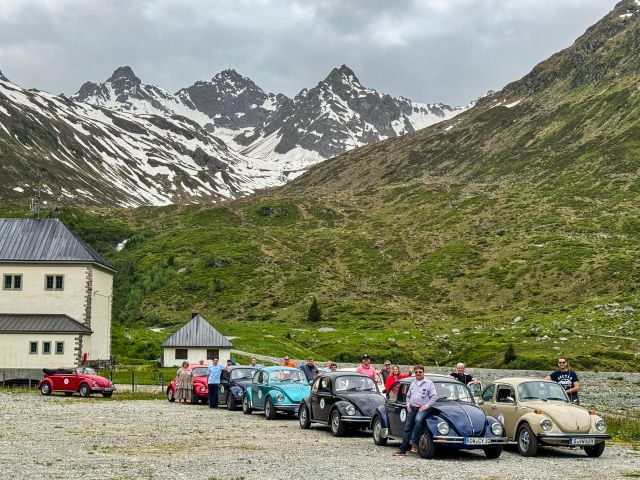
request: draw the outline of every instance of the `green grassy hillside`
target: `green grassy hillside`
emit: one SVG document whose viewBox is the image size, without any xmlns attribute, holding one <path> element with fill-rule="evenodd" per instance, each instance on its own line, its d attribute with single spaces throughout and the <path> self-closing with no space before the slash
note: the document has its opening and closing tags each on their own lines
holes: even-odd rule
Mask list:
<svg viewBox="0 0 640 480">
<path fill-rule="evenodd" d="M 640 9 L 627 0 L 572 45 L 534 68 L 529 75 L 479 102 L 476 107 L 450 121 L 404 137 L 367 146 L 321 164 L 283 188 L 219 206 L 182 206 L 94 211 L 66 209 L 54 213 L 108 256 L 119 269 L 114 298 L 114 352 L 119 358 L 157 359 L 160 343 L 197 310 L 232 340 L 237 348 L 267 354 L 354 360 L 366 352 L 377 362 L 386 357 L 398 362 L 453 363 L 462 359 L 471 365 L 552 368 L 556 355 L 567 355 L 577 369 L 635 370 L 640 349 L 637 316 L 640 269 L 638 263 L 640 224 L 640 75 L 640 12 L 624 18 L 623 13 Z M 314 297 L 321 310 L 321 321 L 311 322 L 306 318 Z M 517 358 L 505 362 L 505 353 L 512 344 Z M 112 248 L 123 239 L 129 240 L 122 252 Z"/>
</svg>

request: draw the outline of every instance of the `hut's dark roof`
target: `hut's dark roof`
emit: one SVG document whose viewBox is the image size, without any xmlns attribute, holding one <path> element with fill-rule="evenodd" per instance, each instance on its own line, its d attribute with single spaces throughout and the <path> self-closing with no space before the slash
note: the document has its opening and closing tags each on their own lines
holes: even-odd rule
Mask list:
<svg viewBox="0 0 640 480">
<path fill-rule="evenodd" d="M 164 342 L 162 343 L 161 347 L 197 347 L 220 348 L 233 348 L 233 346 L 226 337 L 219 332 L 212 326 L 200 315 L 197 315 L 183 326 Z"/>
<path fill-rule="evenodd" d="M 62 314 L 3 314 L 0 314 L 0 333 L 82 333 L 89 334 L 93 332 L 86 326 L 66 315 Z"/>
<path fill-rule="evenodd" d="M 0 218 L 0 262 L 59 263 L 93 263 L 98 264 L 114 272 L 116 270 L 112 265 L 78 236 L 57 219 Z"/>
</svg>

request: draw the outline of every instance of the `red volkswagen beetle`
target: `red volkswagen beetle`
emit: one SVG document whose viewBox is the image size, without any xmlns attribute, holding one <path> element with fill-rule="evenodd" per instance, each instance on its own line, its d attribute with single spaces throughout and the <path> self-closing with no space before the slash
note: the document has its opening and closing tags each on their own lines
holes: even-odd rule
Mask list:
<svg viewBox="0 0 640 480">
<path fill-rule="evenodd" d="M 62 368 L 54 369 L 42 369 L 46 376 L 39 382 L 38 387 L 43 395 L 50 395 L 55 392 L 64 392 L 68 397 L 77 391 L 83 397 L 87 397 L 93 393 L 100 393 L 105 397 L 111 397 L 115 388 L 114 384 L 110 380 L 96 374 L 94 369 L 87 367 L 77 367 L 79 368 L 67 369 Z"/>
<path fill-rule="evenodd" d="M 192 373 L 193 392 L 192 393 L 191 402 L 195 404 L 199 401 L 206 404 L 208 401 L 208 372 L 207 374 L 208 367 L 198 364 L 191 364 L 188 368 Z M 175 400 L 176 383 L 174 378 L 168 385 L 166 391 L 167 398 L 169 402 L 174 402 Z"/>
</svg>

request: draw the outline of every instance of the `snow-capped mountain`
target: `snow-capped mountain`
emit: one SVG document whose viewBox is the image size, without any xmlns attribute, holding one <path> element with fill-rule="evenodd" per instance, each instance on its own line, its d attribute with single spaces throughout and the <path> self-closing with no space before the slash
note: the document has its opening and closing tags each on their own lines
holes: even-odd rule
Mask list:
<svg viewBox="0 0 640 480">
<path fill-rule="evenodd" d="M 209 81 L 200 81 L 173 94 L 155 86 L 143 84 L 129 67 L 119 67 L 106 82 L 99 84 L 87 82 L 71 99 L 113 109 L 135 113 L 173 114 L 185 116 L 226 141 L 229 146 L 250 157 L 276 162 L 283 171 L 301 173 L 314 164 L 359 146 L 411 132 L 453 117 L 471 106 L 453 108 L 443 104 L 419 104 L 403 97 L 394 98 L 363 86 L 351 69 L 344 65 L 335 69 L 312 89 L 303 89 L 293 100 L 282 94 L 266 93 L 251 80 L 230 69 L 218 73 Z"/>
<path fill-rule="evenodd" d="M 123 112 L 76 102 L 66 98 L 34 90 L 26 90 L 7 81 L 0 79 L 0 159 L 0 195 L 4 198 L 24 198 L 24 192 L 33 191 L 38 180 L 42 179 L 45 197 L 58 203 L 73 202 L 106 205 L 154 205 L 174 203 L 189 203 L 208 199 L 214 201 L 242 196 L 259 189 L 284 183 L 281 170 L 266 162 L 247 158 L 232 150 L 221 140 L 207 132 L 197 122 L 169 113 L 162 115 Z M 145 105 L 162 90 L 146 89 L 141 93 L 137 82 L 125 70 L 123 75 L 116 77 L 106 92 L 120 98 L 143 98 L 139 105 Z M 103 89 L 86 86 L 85 93 L 91 91 L 108 103 Z M 130 101 L 130 108 L 137 112 L 136 102 Z"/>
<path fill-rule="evenodd" d="M 344 65 L 338 69 L 333 69 L 327 77 L 310 90 L 302 90 L 292 101 L 276 112 L 266 125 L 237 136 L 233 141 L 246 147 L 241 152 L 252 157 L 284 161 L 292 168 L 302 160 L 303 168 L 356 147 L 405 134 L 453 117 L 470 106 L 453 108 L 443 104 L 419 104 L 402 97 L 394 98 L 363 86 L 351 69 Z"/>
<path fill-rule="evenodd" d="M 3 75 L 1 71 L 0 72 L 0 80 L 3 81 L 8 82 L 9 80 Z"/>
</svg>

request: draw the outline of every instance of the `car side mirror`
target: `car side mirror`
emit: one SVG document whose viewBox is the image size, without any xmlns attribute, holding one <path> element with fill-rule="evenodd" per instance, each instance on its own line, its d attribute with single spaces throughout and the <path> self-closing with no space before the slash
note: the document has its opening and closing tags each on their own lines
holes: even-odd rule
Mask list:
<svg viewBox="0 0 640 480">
<path fill-rule="evenodd" d="M 485 403 L 484 400 L 480 399 L 477 401 L 478 406 L 479 405 L 483 405 Z"/>
<path fill-rule="evenodd" d="M 504 400 L 509 403 L 515 403 L 515 399 L 514 398 L 509 396 L 509 397 L 504 398 L 506 399 Z"/>
</svg>

